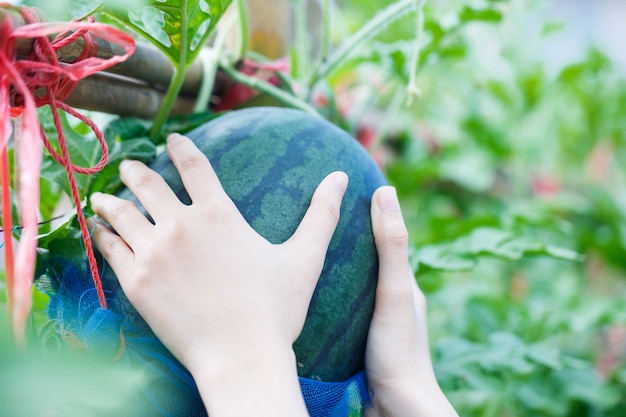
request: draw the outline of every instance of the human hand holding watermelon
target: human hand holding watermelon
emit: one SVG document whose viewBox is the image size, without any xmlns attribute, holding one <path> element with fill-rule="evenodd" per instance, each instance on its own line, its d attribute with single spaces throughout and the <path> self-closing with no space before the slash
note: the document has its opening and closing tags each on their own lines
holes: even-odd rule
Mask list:
<svg viewBox="0 0 626 417">
<path fill-rule="evenodd" d="M 168 151 L 192 200 L 191 206 L 181 203 L 160 175 L 138 162 L 126 162 L 121 168 L 121 179 L 137 197 L 154 221 L 150 222 L 132 203 L 111 195 L 95 194 L 92 198 L 92 209 L 120 234 L 115 234 L 101 224 L 93 231 L 99 247 L 116 274 L 127 296 L 163 343 L 190 371 L 196 380 L 210 415 L 247 415 L 259 410 L 259 404 L 267 404 L 266 410 L 274 415 L 307 415 L 299 388 L 292 345 L 302 330 L 311 298 L 321 271 L 328 246 L 338 221 L 341 202 L 348 180 L 344 173 L 331 173 L 320 185 L 314 195 L 309 209 L 292 238 L 281 244 L 271 244 L 249 226 L 225 192 L 206 157 L 186 138 L 173 135 L 168 144 Z M 247 401 L 237 401 L 244 394 Z M 238 387 L 233 391 L 230 380 Z"/>
<path fill-rule="evenodd" d="M 381 187 L 375 193 L 372 200 L 372 225 L 379 257 L 379 273 L 375 308 L 368 336 L 365 360 L 368 385 L 372 394 L 372 407 L 365 409 L 365 417 L 396 416 L 459 417 L 439 387 L 433 369 L 429 349 L 426 316 L 426 301 L 424 295 L 418 287 L 408 261 L 408 234 L 394 189 L 390 187 Z"/>
<path fill-rule="evenodd" d="M 131 415 L 156 415 L 206 417 L 205 401 L 212 407 L 221 403 L 226 413 L 254 403 L 254 415 L 262 408 L 273 415 L 297 415 L 308 411 L 311 416 L 350 415 L 363 412 L 371 403 L 366 378 L 374 387 L 374 408 L 367 412 L 385 412 L 383 398 L 396 399 L 422 391 L 429 394 L 438 390 L 429 361 L 426 336 L 420 329 L 425 320 L 406 319 L 417 313 L 412 303 L 379 303 L 376 314 L 394 319 L 372 321 L 376 297 L 384 297 L 385 291 L 377 291 L 379 258 L 376 248 L 381 250 L 382 282 L 409 283 L 414 279 L 408 266 L 407 251 L 393 235 L 400 230 L 406 233 L 394 195 L 395 209 L 376 212 L 380 199 L 372 205 L 372 195 L 387 182 L 379 168 L 354 138 L 328 121 L 300 111 L 271 107 L 240 110 L 221 115 L 187 134 L 209 162 L 220 181 L 207 180 L 203 172 L 191 182 L 208 187 L 207 194 L 223 189 L 245 221 L 265 240 L 280 247 L 290 241 L 311 205 L 313 194 L 326 177 L 339 170 L 351 178 L 341 204 L 341 216 L 329 244 L 322 239 L 301 247 L 311 250 L 323 249 L 324 264 L 311 299 L 304 296 L 305 290 L 291 288 L 296 296 L 291 300 L 283 287 L 276 287 L 279 296 L 268 296 L 267 309 L 286 312 L 285 301 L 302 301 L 302 311 L 309 305 L 304 327 L 291 349 L 269 347 L 293 340 L 298 331 L 291 328 L 290 314 L 272 315 L 292 333 L 287 339 L 281 331 L 260 332 L 269 321 L 256 319 L 257 310 L 247 308 L 249 302 L 264 302 L 253 297 L 228 303 L 229 310 L 208 314 L 182 314 L 180 309 L 189 307 L 178 291 L 193 292 L 194 306 L 206 305 L 218 296 L 204 288 L 181 284 L 190 277 L 167 281 L 173 268 L 188 270 L 208 240 L 221 256 L 234 254 L 219 245 L 233 237 L 223 233 L 225 226 L 215 221 L 220 234 L 197 233 L 203 227 L 159 228 L 164 236 L 157 236 L 151 217 L 160 225 L 172 224 L 175 212 L 199 199 L 189 195 L 176 167 L 166 153 L 160 155 L 149 166 L 153 173 L 138 163 L 123 164 L 122 177 L 139 179 L 133 188 L 145 197 L 139 200 L 129 188 L 119 191 L 119 198 L 129 201 L 108 212 L 116 218 L 131 214 L 124 226 L 108 218 L 103 208 L 115 197 L 96 195 L 91 208 L 107 219 L 129 244 L 100 226 L 94 230 L 105 253 L 126 248 L 126 256 L 101 265 L 102 286 L 110 309 L 102 309 L 79 243 L 70 235 L 51 236 L 39 260 L 38 284 L 50 297 L 49 317 L 57 322 L 57 334 L 87 352 L 141 369 L 146 380 L 136 385 Z M 140 280 L 129 287 L 138 307 L 143 304 L 142 317 L 123 289 L 112 265 L 123 274 L 137 255 L 130 248 L 153 252 L 156 268 L 137 269 L 136 273 L 149 283 L 148 295 Z M 231 342 L 246 329 L 252 331 L 223 361 L 210 350 L 197 348 L 207 337 L 199 335 L 207 316 Z M 190 369 L 181 364 L 153 332 L 154 319 L 175 314 L 174 325 L 158 334 Z M 223 318 L 239 307 L 248 312 L 252 321 L 233 325 Z M 370 328 L 378 340 L 378 349 L 368 349 L 369 377 L 365 375 L 365 352 Z M 424 377 L 387 379 L 386 375 L 405 375 L 404 368 L 423 373 L 415 363 L 423 364 Z M 293 251 L 286 267 L 294 267 L 299 256 L 310 257 L 312 253 Z M 238 269 L 248 259 L 225 257 Z M 417 336 L 395 339 L 402 331 L 415 332 Z M 293 387 L 295 362 L 300 393 Z M 236 211 L 218 203 L 222 214 Z M 216 272 L 211 264 L 200 276 Z M 127 234 L 142 228 L 153 233 Z M 311 227 L 313 239 L 321 231 Z M 185 360 L 178 349 L 190 352 Z M 416 415 L 413 410 L 391 410 Z M 224 216 L 221 220 L 232 220 L 240 216 Z M 252 244 L 263 240 L 253 234 Z M 417 344 L 406 344 L 402 340 L 417 340 Z M 259 276 L 260 268 L 248 276 Z M 429 402 L 428 395 L 416 396 Z M 293 409 L 281 408 L 292 403 Z M 208 401 L 214 394 L 218 401 Z M 166 181 L 165 187 L 156 173 Z M 190 220 L 179 214 L 179 220 Z M 257 298 L 267 297 L 261 291 Z M 307 410 L 302 409 L 302 396 Z"/>
</svg>

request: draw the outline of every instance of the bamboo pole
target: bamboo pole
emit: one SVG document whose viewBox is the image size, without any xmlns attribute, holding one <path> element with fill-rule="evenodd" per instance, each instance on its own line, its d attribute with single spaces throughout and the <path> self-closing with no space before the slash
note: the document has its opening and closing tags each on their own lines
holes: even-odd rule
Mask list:
<svg viewBox="0 0 626 417">
<path fill-rule="evenodd" d="M 155 46 L 142 42 L 137 42 L 135 52 L 125 61 L 78 82 L 75 89 L 66 101 L 72 107 L 118 115 L 152 119 L 157 114 L 164 97 L 163 91 L 167 88 L 174 74 L 174 66 Z M 188 68 L 181 93 L 174 106 L 171 114 L 192 113 L 194 108 L 194 97 L 201 88 L 203 73 L 202 63 L 198 59 Z M 84 46 L 84 40 L 79 38 L 57 51 L 58 61 L 65 63 L 73 63 L 79 58 Z M 98 47 L 96 56 L 105 59 L 125 53 L 122 47 L 96 37 Z M 17 39 L 16 50 L 18 58 L 28 56 L 33 52 L 34 39 Z M 219 70 L 214 83 L 213 94 L 219 94 L 235 82 Z M 15 26 L 25 25 L 24 21 L 20 15 L 3 10 L 0 14 L 8 13 Z"/>
<path fill-rule="evenodd" d="M 161 91 L 166 89 L 174 75 L 174 66 L 156 47 L 144 42 L 137 42 L 135 52 L 125 61 L 109 68 L 100 74 L 81 81 L 67 102 L 74 107 L 128 116 L 154 118 L 164 96 Z M 204 73 L 201 60 L 196 60 L 187 71 L 180 95 L 196 96 L 201 87 Z M 57 51 L 57 58 L 64 63 L 72 63 L 77 60 L 84 48 L 84 40 L 79 38 Z M 125 52 L 121 47 L 96 37 L 98 47 L 96 57 L 107 59 L 115 55 L 121 55 Z M 18 57 L 26 57 L 33 52 L 34 39 L 18 39 L 16 47 Z M 220 71 L 214 83 L 213 93 L 218 94 L 228 88 L 233 82 Z M 179 98 L 172 113 L 191 112 L 194 106 L 190 107 L 191 97 Z M 0 10 L 0 14 L 9 14 L 14 26 L 21 26 L 26 23 L 21 16 L 8 10 Z M 130 79 L 125 80 L 121 77 L 103 77 L 104 73 L 116 74 Z M 136 99 L 131 96 L 138 93 Z M 150 103 L 146 100 L 155 100 Z M 145 84 L 140 85 L 136 81 Z M 151 86 L 154 91 L 150 91 Z"/>
<path fill-rule="evenodd" d="M 72 107 L 122 116 L 149 119 L 153 119 L 160 108 L 164 97 L 163 91 L 129 78 L 102 72 L 81 80 L 65 102 Z M 194 112 L 195 96 L 187 95 L 179 95 L 170 114 L 189 114 Z M 221 72 L 217 76 L 216 86 L 223 87 L 234 82 Z M 220 93 L 214 89 L 214 93 Z"/>
<path fill-rule="evenodd" d="M 129 79 L 106 73 L 98 73 L 81 80 L 71 94 L 65 101 L 70 106 L 87 110 L 97 111 L 111 114 L 149 119 L 153 118 L 159 110 L 164 97 L 164 93 L 150 86 Z M 179 96 L 172 110 L 172 114 L 187 114 L 192 112 L 195 104 L 195 98 L 186 96 Z"/>
<path fill-rule="evenodd" d="M 174 68 L 170 61 L 155 47 L 147 43 L 137 42 L 135 52 L 127 60 L 108 69 L 105 71 L 144 81 L 149 85 L 168 86 L 174 74 Z M 196 93 L 200 88 L 202 81 L 202 65 L 200 61 L 195 61 L 188 70 L 181 93 Z M 62 48 L 56 54 L 60 62 L 69 63 L 75 62 L 83 50 L 84 41 L 82 37 Z M 98 46 L 96 57 L 106 59 L 116 55 L 121 55 L 125 52 L 121 47 L 100 39 L 96 39 Z M 18 57 L 25 57 L 32 53 L 34 40 L 30 39 L 19 39 L 16 46 Z"/>
</svg>

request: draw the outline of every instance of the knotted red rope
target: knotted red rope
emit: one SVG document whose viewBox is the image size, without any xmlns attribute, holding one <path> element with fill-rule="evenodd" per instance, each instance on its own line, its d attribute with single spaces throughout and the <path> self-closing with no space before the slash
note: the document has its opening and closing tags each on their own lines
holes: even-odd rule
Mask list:
<svg viewBox="0 0 626 417">
<path fill-rule="evenodd" d="M 2 205 L 5 239 L 7 300 L 17 340 L 23 343 L 25 336 L 25 324 L 32 305 L 31 292 L 35 267 L 38 226 L 37 211 L 39 204 L 39 185 L 42 157 L 41 141 L 54 159 L 63 166 L 67 173 L 71 191 L 93 279 L 102 308 L 106 308 L 106 301 L 81 203 L 74 174 L 92 174 L 104 168 L 108 158 L 108 148 L 102 133 L 93 122 L 62 102 L 69 96 L 79 80 L 125 60 L 134 52 L 135 44 L 131 36 L 110 26 L 92 22 L 38 23 L 31 9 L 16 7 L 0 2 L 0 175 L 2 179 Z M 101 147 L 101 160 L 94 167 L 79 167 L 72 163 L 61 124 L 59 109 L 82 121 L 92 129 Z M 23 229 L 14 262 L 11 243 L 12 230 L 7 148 L 11 133 L 11 118 L 15 119 L 14 145 L 15 151 L 15 171 L 18 208 Z M 39 124 L 36 108 L 46 104 L 50 106 L 56 130 L 59 152 L 51 144 Z M 85 47 L 75 63 L 59 63 L 56 53 L 60 48 L 82 37 Z M 105 59 L 96 57 L 97 47 L 95 37 L 121 46 L 125 53 Z M 34 39 L 33 53 L 28 57 L 16 59 L 16 43 L 19 38 Z M 10 17 L 2 13 L 2 9 L 19 12 L 27 24 L 13 29 Z M 47 37 L 58 34 L 51 42 Z"/>
</svg>

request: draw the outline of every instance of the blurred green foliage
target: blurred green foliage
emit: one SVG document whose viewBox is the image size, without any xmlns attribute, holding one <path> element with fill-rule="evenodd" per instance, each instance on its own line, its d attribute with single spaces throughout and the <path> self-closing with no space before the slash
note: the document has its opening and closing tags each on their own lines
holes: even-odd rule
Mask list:
<svg viewBox="0 0 626 417">
<path fill-rule="evenodd" d="M 356 39 L 352 36 L 390 5 L 386 0 L 338 0 L 330 15 L 332 32 L 319 37 L 334 41 L 329 57 L 343 45 L 353 46 L 323 79 L 315 77 L 327 61 L 293 45 L 292 60 L 300 65 L 292 74 L 296 99 L 315 105 L 319 112 L 357 137 L 383 166 L 391 183 L 397 187 L 411 236 L 411 251 L 417 279 L 428 298 L 431 341 L 436 372 L 442 387 L 462 416 L 616 417 L 626 415 L 626 175 L 626 75 L 599 48 L 585 51 L 585 58 L 575 62 L 548 62 L 541 47 L 568 27 L 544 17 L 543 1 L 489 0 L 455 0 L 426 2 L 417 82 L 422 94 L 408 107 L 406 101 L 416 34 L 415 12 L 387 19 L 375 36 Z M 123 119 L 113 121 L 105 131 L 113 150 L 110 170 L 90 179 L 80 178 L 81 191 L 112 190 L 120 185 L 115 176 L 116 166 L 125 155 L 148 159 L 157 151 L 148 138 L 149 122 Z M 58 171 L 44 161 L 41 213 L 51 214 L 65 186 Z M 89 165 L 94 156 L 86 151 L 84 127 L 67 124 L 68 139 L 77 146 L 77 157 Z M 195 119 L 169 121 L 170 130 L 184 130 L 212 116 L 202 115 Z M 41 315 L 44 299 L 35 310 Z"/>
<path fill-rule="evenodd" d="M 598 49 L 590 49 L 579 62 L 547 62 L 541 45 L 567 27 L 542 16 L 542 2 L 460 1 L 427 2 L 418 81 L 422 94 L 411 107 L 404 106 L 415 20 L 408 15 L 374 39 L 328 81 L 344 127 L 359 137 L 369 136 L 370 150 L 383 163 L 391 183 L 397 186 L 413 243 L 413 258 L 417 279 L 429 300 L 430 328 L 436 371 L 442 386 L 462 416 L 620 416 L 626 414 L 624 325 L 626 321 L 626 194 L 624 165 L 626 125 L 626 75 Z M 343 1 L 338 25 L 351 33 L 386 4 L 382 1 L 360 2 Z"/>
</svg>

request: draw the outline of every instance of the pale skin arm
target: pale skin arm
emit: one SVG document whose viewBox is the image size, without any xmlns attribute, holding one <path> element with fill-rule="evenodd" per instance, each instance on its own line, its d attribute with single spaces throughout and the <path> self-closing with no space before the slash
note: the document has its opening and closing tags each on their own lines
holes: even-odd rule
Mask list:
<svg viewBox="0 0 626 417">
<path fill-rule="evenodd" d="M 221 186 L 209 163 L 188 139 L 175 135 L 168 141 L 168 151 L 194 204 L 187 206 L 181 204 L 160 176 L 139 162 L 124 163 L 120 171 L 121 179 L 138 198 L 154 220 L 154 226 L 131 203 L 109 195 L 95 194 L 91 200 L 94 211 L 118 232 L 119 236 L 100 224 L 95 225 L 94 235 L 100 249 L 115 272 L 127 296 L 165 345 L 194 376 L 210 416 L 307 416 L 299 386 L 292 344 L 301 332 L 311 297 L 322 268 L 327 248 L 337 223 L 341 201 L 347 185 L 347 177 L 342 173 L 332 173 L 318 187 L 305 217 L 294 235 L 284 244 L 272 245 L 260 236 L 247 224 Z M 457 416 L 435 381 L 428 349 L 424 297 L 416 286 L 408 264 L 406 232 L 393 187 L 382 187 L 373 196 L 372 219 L 381 264 L 375 314 L 371 325 L 366 356 L 369 386 L 374 392 L 373 408 L 366 410 L 367 416 Z"/>
</svg>

